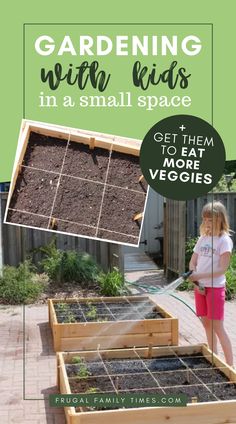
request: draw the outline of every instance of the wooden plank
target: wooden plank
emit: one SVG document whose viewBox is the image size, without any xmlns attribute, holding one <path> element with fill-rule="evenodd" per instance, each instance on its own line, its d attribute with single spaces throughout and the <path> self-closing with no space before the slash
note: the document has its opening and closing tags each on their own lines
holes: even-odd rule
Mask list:
<svg viewBox="0 0 236 424">
<path fill-rule="evenodd" d="M 60 334 L 62 338 L 79 336 L 78 337 L 86 336 L 84 337 L 99 335 L 110 336 L 124 334 L 124 332 L 127 334 L 132 334 L 139 333 L 143 334 L 153 332 L 160 333 L 171 332 L 172 320 L 170 319 L 161 320 L 155 319 L 151 319 L 149 320 L 132 321 L 102 322 L 76 323 L 70 323 L 60 324 Z"/>
<path fill-rule="evenodd" d="M 60 363 L 59 367 L 60 383 L 60 393 L 63 394 L 71 394 L 71 392 L 69 382 L 67 377 L 64 363 L 61 360 Z M 71 415 L 72 417 L 75 413 L 75 408 L 71 407 L 65 407 L 64 409 L 67 421 L 67 423 L 70 423 L 71 421 Z"/>
<path fill-rule="evenodd" d="M 21 150 L 17 158 L 16 159 L 13 170 L 13 174 L 11 180 L 11 181 L 8 198 L 6 208 L 6 213 L 7 215 L 7 210 L 9 206 L 13 192 L 14 192 L 15 187 L 19 172 L 19 166 L 22 164 L 27 147 L 30 133 L 29 125 L 26 125 L 18 143 L 21 148 Z M 5 218 L 6 220 L 6 216 L 5 214 Z"/>
<path fill-rule="evenodd" d="M 172 321 L 171 319 L 171 332 L 172 338 L 171 343 L 173 346 L 177 346 L 179 341 L 179 323 L 177 319 L 173 319 Z"/>
<path fill-rule="evenodd" d="M 171 332 L 167 333 L 150 333 L 149 335 L 143 334 L 128 334 L 118 335 L 114 334 L 113 337 L 109 336 L 84 337 L 68 338 L 60 338 L 59 350 L 64 351 L 72 351 L 88 349 L 96 349 L 100 347 L 101 349 L 122 348 L 130 347 L 135 346 L 145 346 L 151 343 L 154 345 L 167 345 L 171 344 L 172 338 Z"/>
<path fill-rule="evenodd" d="M 98 147 L 110 150 L 112 148 L 113 150 L 137 156 L 139 156 L 141 143 L 137 140 L 129 138 L 121 137 L 110 136 L 104 137 L 104 134 L 100 134 L 92 131 L 88 132 L 83 130 L 79 130 L 72 128 L 67 127 L 55 128 L 52 124 L 47 124 L 41 125 L 37 122 L 33 123 L 30 123 L 30 130 L 44 135 L 51 136 L 68 140 L 69 136 L 71 141 L 76 142 L 88 145 L 90 145 L 90 141 L 91 137 L 96 139 L 96 147 Z"/>
<path fill-rule="evenodd" d="M 145 417 L 145 424 L 165 424 L 169 423 L 176 424 L 200 424 L 215 424 L 236 423 L 236 401 L 223 401 L 221 402 L 214 402 L 191 404 L 186 407 L 163 407 L 143 408 L 123 409 L 107 411 L 89 412 L 77 413 L 74 417 L 73 424 L 111 424 L 120 424 L 121 422 L 127 424 L 144 424 L 144 415 Z"/>
<path fill-rule="evenodd" d="M 98 297 L 75 298 L 55 299 L 51 299 L 53 303 L 64 303 L 79 302 L 83 303 L 92 302 L 105 302 L 112 303 L 121 302 L 127 299 L 132 302 L 139 301 L 149 301 L 147 300 L 153 301 L 148 297 L 150 296 L 123 296 L 105 297 L 99 296 L 101 297 L 96 296 Z"/>
<path fill-rule="evenodd" d="M 180 356 L 187 354 L 188 355 L 197 354 L 202 355 L 202 350 L 203 344 L 198 344 L 200 345 L 182 346 L 174 347 L 170 346 L 166 347 L 152 347 L 152 357 L 155 358 L 163 356 L 172 356 L 174 351 L 175 353 Z M 99 349 L 99 354 L 104 358 L 137 358 L 136 351 L 141 358 L 146 358 L 148 354 L 148 347 L 136 347 L 135 352 L 133 348 L 119 349 Z M 63 360 L 67 363 L 76 355 L 82 356 L 86 359 L 91 360 L 98 356 L 97 350 L 93 351 L 85 350 L 78 352 L 62 352 Z"/>
<path fill-rule="evenodd" d="M 215 424 L 236 423 L 236 400 L 227 401 L 205 402 L 188 404 L 187 407 L 177 407 L 179 408 L 167 407 L 138 408 L 104 411 L 72 412 L 72 407 L 70 411 L 72 424 L 110 424 L 111 421 L 114 424 L 119 424 L 123 422 L 127 424 L 143 424 L 143 417 L 145 413 L 145 424 L 166 424 L 171 422 L 174 424 L 187 424 L 191 421 L 191 424 Z M 87 359 L 93 360 L 99 357 L 97 352 L 72 352 L 59 355 L 61 365 L 69 362 L 76 353 Z M 129 349 L 125 349 L 120 351 L 116 350 L 110 351 L 99 351 L 103 357 L 111 357 L 116 358 L 131 357 L 130 353 L 135 351 Z M 173 349 L 177 353 L 182 354 L 186 353 L 191 354 L 196 350 L 200 353 L 203 351 L 209 355 L 209 350 L 203 345 L 180 347 Z M 167 348 L 153 348 L 152 350 L 161 353 L 161 357 Z M 70 393 L 70 389 L 67 384 L 61 386 L 66 393 Z M 148 352 L 148 348 L 144 349 L 136 349 L 140 353 Z M 60 379 L 67 379 L 66 373 L 61 373 Z"/>
<path fill-rule="evenodd" d="M 131 304 L 135 301 L 150 301 L 154 306 L 164 317 L 159 319 L 141 320 L 130 320 L 95 322 L 79 323 L 57 323 L 56 312 L 55 314 L 54 304 L 60 303 L 64 302 L 64 299 L 53 299 L 49 300 L 48 305 L 50 312 L 49 317 L 53 334 L 54 344 L 55 351 L 66 350 L 95 349 L 100 345 L 101 349 L 140 346 L 146 346 L 152 343 L 152 345 L 168 345 L 173 343 L 177 344 L 178 342 L 178 320 L 167 313 L 148 297 L 138 296 L 127 296 L 129 297 L 103 298 L 99 297 L 95 298 L 88 298 L 66 299 L 65 303 L 77 302 L 82 303 L 93 302 L 119 302 L 123 300 L 128 300 Z M 172 326 L 172 321 L 176 321 L 177 323 Z M 130 305 L 127 302 L 127 307 Z"/>
<path fill-rule="evenodd" d="M 213 365 L 221 369 L 222 372 L 228 377 L 230 381 L 236 382 L 236 370 L 230 366 L 215 354 L 205 345 L 203 345 L 202 350 L 203 355 L 204 355 L 211 364 L 213 359 Z"/>
</svg>

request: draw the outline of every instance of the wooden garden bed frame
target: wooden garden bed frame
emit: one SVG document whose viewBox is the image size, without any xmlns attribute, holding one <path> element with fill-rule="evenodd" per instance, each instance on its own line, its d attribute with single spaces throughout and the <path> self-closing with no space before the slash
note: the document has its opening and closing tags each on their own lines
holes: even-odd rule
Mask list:
<svg viewBox="0 0 236 424">
<path fill-rule="evenodd" d="M 171 423 L 174 424 L 210 424 L 217 424 L 236 423 L 236 400 L 229 400 L 225 401 L 219 401 L 195 403 L 190 403 L 185 407 L 152 407 L 110 410 L 104 411 L 83 411 L 80 407 L 80 413 L 73 407 L 64 407 L 66 416 L 67 424 L 120 424 L 120 422 L 127 424 L 163 424 Z M 228 378 L 232 382 L 236 382 L 236 371 L 214 354 L 203 344 L 200 345 L 176 347 L 172 348 L 158 347 L 152 348 L 151 354 L 151 358 L 172 355 L 173 351 L 178 355 L 190 355 L 198 353 L 203 356 L 213 358 L 213 367 L 218 367 Z M 64 353 L 61 352 L 57 354 L 58 367 L 57 370 L 57 383 L 61 394 L 71 394 L 68 377 L 67 376 L 65 364 L 70 362 L 72 358 L 76 355 L 92 360 L 98 359 L 98 351 L 86 351 L 82 352 Z M 150 358 L 150 348 L 138 348 L 134 350 L 130 349 L 99 351 L 99 355 L 104 359 L 132 358 L 137 359 L 135 350 L 141 358 Z"/>
<path fill-rule="evenodd" d="M 138 157 L 140 153 L 141 140 L 117 136 L 86 130 L 79 129 L 57 125 L 28 120 L 22 120 L 22 122 L 18 142 L 18 147 L 13 172 L 6 210 L 8 209 L 10 202 L 21 167 L 28 144 L 30 133 L 35 132 L 42 135 L 54 137 L 65 140 L 68 140 L 88 145 L 92 149 L 98 147 L 110 150 L 111 146 L 114 151 L 130 154 Z"/>
<path fill-rule="evenodd" d="M 128 296 L 124 297 L 102 297 L 62 299 L 48 299 L 49 316 L 49 320 L 52 331 L 54 347 L 55 351 L 92 350 L 100 346 L 101 349 L 114 348 L 121 348 L 137 346 L 147 346 L 151 343 L 153 346 L 174 345 L 178 345 L 178 320 L 147 296 Z M 133 321 L 129 320 L 77 323 L 58 323 L 54 306 L 57 303 L 74 303 L 77 301 L 82 303 L 102 301 L 105 302 L 120 302 L 123 298 L 131 301 L 143 301 L 147 300 L 153 303 L 153 307 L 164 316 L 164 318 L 140 320 Z M 127 324 L 127 331 L 124 329 Z"/>
</svg>

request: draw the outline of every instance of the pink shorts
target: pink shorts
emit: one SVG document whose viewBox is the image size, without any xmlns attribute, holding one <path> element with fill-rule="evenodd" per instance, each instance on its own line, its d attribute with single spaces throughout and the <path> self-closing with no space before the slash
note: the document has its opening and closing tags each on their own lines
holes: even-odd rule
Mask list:
<svg viewBox="0 0 236 424">
<path fill-rule="evenodd" d="M 195 288 L 194 292 L 195 296 L 196 314 L 201 317 L 206 317 L 213 320 L 223 320 L 224 318 L 225 291 L 225 287 L 217 288 L 205 287 L 205 294 L 199 293 L 198 289 Z"/>
</svg>

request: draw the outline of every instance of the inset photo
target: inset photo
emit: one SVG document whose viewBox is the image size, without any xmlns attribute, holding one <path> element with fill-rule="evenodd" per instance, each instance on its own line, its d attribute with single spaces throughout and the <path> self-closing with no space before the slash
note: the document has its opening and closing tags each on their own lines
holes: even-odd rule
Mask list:
<svg viewBox="0 0 236 424">
<path fill-rule="evenodd" d="M 139 156 L 141 141 L 128 138 L 31 121 L 23 120 L 22 123 L 4 222 L 7 223 L 85 237 L 137 246 L 139 242 L 147 195 L 148 186 L 142 174 L 139 164 Z"/>
</svg>

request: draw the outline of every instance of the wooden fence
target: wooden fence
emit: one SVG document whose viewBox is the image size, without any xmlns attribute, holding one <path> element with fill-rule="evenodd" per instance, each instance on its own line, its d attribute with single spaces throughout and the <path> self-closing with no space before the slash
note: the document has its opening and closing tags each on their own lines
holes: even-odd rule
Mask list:
<svg viewBox="0 0 236 424">
<path fill-rule="evenodd" d="M 185 268 L 185 244 L 186 222 L 186 203 L 182 201 L 176 201 L 167 199 L 165 206 L 164 213 L 164 266 L 168 277 L 171 273 L 180 274 L 184 272 Z"/>
<path fill-rule="evenodd" d="M 180 202 L 168 199 L 166 202 L 164 216 L 164 264 L 167 276 L 172 273 L 181 274 L 185 269 L 185 244 L 188 237 L 197 237 L 199 234 L 199 227 L 201 223 L 201 211 L 204 204 L 213 200 L 220 200 L 225 206 L 229 217 L 230 225 L 232 231 L 232 239 L 234 243 L 234 247 L 236 250 L 236 192 L 223 192 L 219 193 L 209 194 L 187 202 Z"/>
<path fill-rule="evenodd" d="M 116 266 L 123 272 L 123 257 L 121 245 L 82 238 L 57 234 L 46 231 L 36 230 L 8 224 L 3 224 L 3 220 L 6 206 L 7 197 L 7 193 L 0 193 L 0 270 L 3 264 L 13 265 L 16 266 L 26 258 L 28 254 L 32 252 L 39 247 L 48 244 L 52 239 L 52 237 L 56 237 L 56 241 L 57 247 L 63 250 L 70 250 L 83 251 L 89 253 L 104 270 L 108 270 Z M 33 253 L 33 262 L 36 263 L 41 259 L 41 253 Z"/>
</svg>

